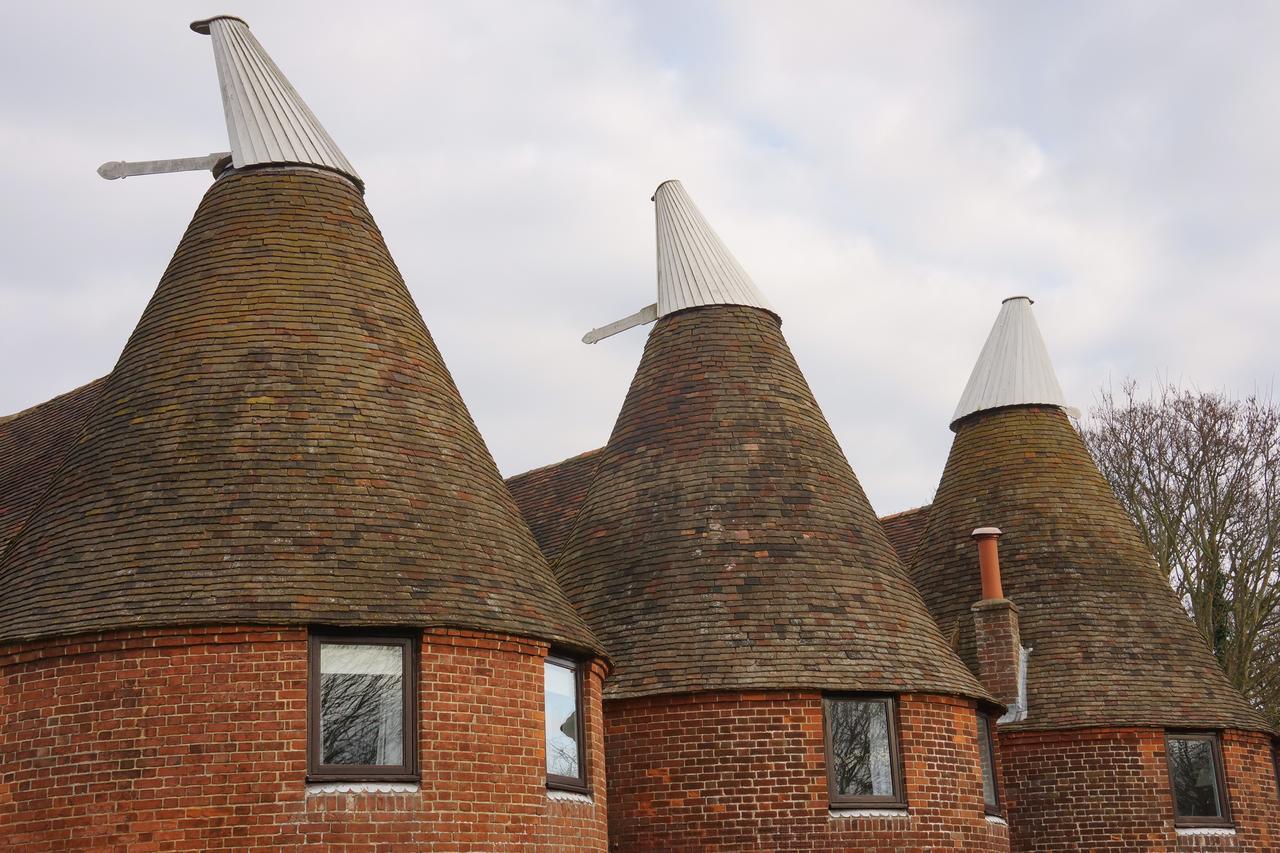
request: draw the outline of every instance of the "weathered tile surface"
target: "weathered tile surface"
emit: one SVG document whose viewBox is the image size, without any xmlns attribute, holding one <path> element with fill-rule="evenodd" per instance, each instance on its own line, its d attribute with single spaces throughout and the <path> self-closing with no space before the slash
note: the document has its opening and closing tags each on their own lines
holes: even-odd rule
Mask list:
<svg viewBox="0 0 1280 853">
<path fill-rule="evenodd" d="M 924 533 L 928 520 L 929 505 L 925 505 L 885 516 L 880 518 L 881 525 L 890 543 L 904 565 L 909 565 L 914 551 Z"/>
<path fill-rule="evenodd" d="M 1028 679 L 1029 717 L 1011 728 L 1040 729 L 1103 725 L 1199 726 L 1265 729 L 1267 724 L 1230 685 L 1062 410 L 1054 407 L 1015 407 L 978 414 L 960 424 L 934 501 L 929 510 L 927 528 L 911 562 L 911 575 L 945 632 L 957 630 L 962 657 L 976 667 L 970 606 L 981 598 L 980 576 L 971 531 L 980 526 L 999 526 L 1003 591 L 1020 609 L 1022 645 L 1032 647 Z"/>
<path fill-rule="evenodd" d="M 22 412 L 0 418 L 0 554 L 38 504 L 69 448 L 78 436 L 105 382 L 105 376 Z"/>
<path fill-rule="evenodd" d="M 13 542 L 0 567 L 0 640 L 150 625 L 193 623 L 297 623 L 452 625 L 541 638 L 582 650 L 598 645 L 564 598 L 496 469 L 358 191 L 343 177 L 313 169 L 276 167 L 224 176 L 208 190 L 156 291 L 42 504 Z"/>
<path fill-rule="evenodd" d="M 906 576 L 785 343 L 776 316 L 754 307 L 710 306 L 669 315 L 656 324 L 582 509 L 555 565 L 565 591 L 613 655 L 616 671 L 606 688 L 606 698 L 737 688 L 878 690 L 986 696 L 946 643 Z"/>
<path fill-rule="evenodd" d="M 554 561 L 571 529 L 596 471 L 603 448 L 597 448 L 551 465 L 525 472 L 507 479 L 506 483 L 540 547 L 547 559 Z"/>
</svg>

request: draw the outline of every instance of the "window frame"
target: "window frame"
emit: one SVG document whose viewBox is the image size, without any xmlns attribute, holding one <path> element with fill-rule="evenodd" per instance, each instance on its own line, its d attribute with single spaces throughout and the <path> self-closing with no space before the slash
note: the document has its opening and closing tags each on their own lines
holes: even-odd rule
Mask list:
<svg viewBox="0 0 1280 853">
<path fill-rule="evenodd" d="M 832 693 L 823 695 L 822 719 L 823 723 L 824 749 L 829 807 L 834 808 L 871 808 L 906 809 L 908 805 L 905 788 L 902 759 L 898 735 L 899 726 L 897 697 L 893 695 L 856 693 Z M 882 704 L 886 706 L 886 725 L 890 754 L 890 774 L 893 791 L 892 795 L 853 795 L 837 793 L 834 775 L 835 765 L 833 758 L 830 717 L 832 704 L 847 701 Z"/>
<path fill-rule="evenodd" d="M 990 713 L 979 711 L 976 719 L 986 722 L 986 748 L 990 763 L 993 789 L 995 797 L 995 805 L 986 803 L 985 792 L 983 796 L 983 802 L 984 812 L 988 815 L 998 817 L 1004 817 L 1004 813 L 995 738 L 996 722 L 996 716 Z M 984 749 L 981 742 L 982 728 L 980 721 L 978 725 L 979 749 Z M 980 769 L 982 769 L 982 755 L 980 751 Z"/>
<path fill-rule="evenodd" d="M 1280 738 L 1273 740 L 1272 747 L 1272 753 L 1274 778 L 1276 785 L 1277 798 L 1280 799 Z"/>
<path fill-rule="evenodd" d="M 1171 805 L 1174 815 L 1174 825 L 1178 828 L 1225 828 L 1234 826 L 1225 776 L 1225 769 L 1219 732 L 1214 731 L 1173 729 L 1165 731 L 1165 743 L 1166 765 L 1170 787 Z M 1222 813 L 1219 817 L 1201 816 L 1183 816 L 1178 813 L 1176 786 L 1171 758 L 1170 739 L 1206 741 L 1210 743 L 1214 764 L 1218 798 Z"/>
<path fill-rule="evenodd" d="M 418 713 L 419 655 L 420 637 L 417 631 L 377 631 L 327 628 L 309 631 L 308 640 L 307 715 L 307 782 L 420 782 Z M 321 653 L 321 646 L 326 643 L 395 646 L 402 647 L 402 682 L 404 761 L 398 765 L 342 765 L 322 763 L 320 730 L 321 716 Z"/>
<path fill-rule="evenodd" d="M 591 794 L 590 779 L 587 757 L 585 717 L 587 712 L 584 699 L 583 676 L 584 662 L 576 658 L 553 651 L 544 657 L 543 704 L 543 713 L 544 771 L 546 778 L 546 788 L 583 794 Z M 550 773 L 546 768 L 546 757 L 547 746 L 545 730 L 545 720 L 547 712 L 546 697 L 546 665 L 553 665 L 568 669 L 573 673 L 576 707 L 576 718 L 579 777 L 573 777 Z"/>
</svg>

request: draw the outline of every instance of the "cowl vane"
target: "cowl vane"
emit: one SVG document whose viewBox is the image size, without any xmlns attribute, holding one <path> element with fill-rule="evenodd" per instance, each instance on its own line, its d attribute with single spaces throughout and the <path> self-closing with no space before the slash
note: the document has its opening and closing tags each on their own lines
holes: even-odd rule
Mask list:
<svg viewBox="0 0 1280 853">
<path fill-rule="evenodd" d="M 1050 405 L 1073 411 L 1068 407 L 1046 346 L 1031 309 L 1033 300 L 1025 296 L 1014 296 L 1004 300 L 999 314 L 990 332 L 968 381 L 951 422 L 952 429 L 963 418 L 981 411 L 1017 405 Z"/>
<path fill-rule="evenodd" d="M 360 177 L 310 109 L 251 32 L 246 22 L 237 17 L 220 16 L 190 24 L 194 32 L 211 35 L 231 148 L 232 164 L 236 168 L 272 163 L 290 163 L 311 165 L 339 172 L 359 183 Z"/>
<path fill-rule="evenodd" d="M 681 310 L 708 305 L 734 305 L 760 308 L 775 314 L 765 298 L 697 208 L 678 180 L 668 180 L 658 186 L 651 200 L 655 203 L 657 258 L 657 302 L 623 319 L 591 331 L 583 339 L 584 343 L 593 343 L 633 327 L 651 322 Z"/>
<path fill-rule="evenodd" d="M 210 169 L 216 177 L 227 167 L 240 168 L 271 164 L 296 164 L 313 166 L 342 174 L 363 190 L 363 181 L 304 101 L 240 18 L 224 15 L 191 23 L 192 31 L 211 36 L 231 150 L 203 156 L 139 162 L 113 161 L 102 164 L 97 171 L 106 180 L 142 175 Z"/>
</svg>

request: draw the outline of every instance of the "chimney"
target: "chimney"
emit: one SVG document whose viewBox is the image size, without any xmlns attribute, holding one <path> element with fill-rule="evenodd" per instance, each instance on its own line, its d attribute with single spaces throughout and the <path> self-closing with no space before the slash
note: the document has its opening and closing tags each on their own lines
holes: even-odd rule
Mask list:
<svg viewBox="0 0 1280 853">
<path fill-rule="evenodd" d="M 976 540 L 981 577 L 982 599 L 970 607 L 973 614 L 978 666 L 978 677 L 993 698 L 1010 708 L 1006 720 L 1019 719 L 1025 715 L 1025 703 L 1022 699 L 1023 690 L 1022 663 L 1023 652 L 1020 643 L 1018 611 L 1014 603 L 1004 598 L 1000 578 L 998 543 L 1002 531 L 993 527 L 982 527 L 973 531 L 970 537 Z"/>
</svg>

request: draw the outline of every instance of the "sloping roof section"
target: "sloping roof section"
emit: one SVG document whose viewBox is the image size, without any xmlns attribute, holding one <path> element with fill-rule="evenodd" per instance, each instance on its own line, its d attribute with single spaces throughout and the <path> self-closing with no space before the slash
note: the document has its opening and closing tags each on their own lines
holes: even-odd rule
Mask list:
<svg viewBox="0 0 1280 853">
<path fill-rule="evenodd" d="M 909 565 L 915 548 L 923 535 L 928 520 L 929 506 L 925 505 L 889 515 L 880 518 L 882 527 L 895 552 L 904 565 Z"/>
<path fill-rule="evenodd" d="M 678 180 L 669 180 L 658 186 L 653 197 L 656 215 L 658 291 L 657 314 L 659 318 L 684 309 L 706 305 L 735 305 L 752 306 L 772 311 L 768 302 L 699 211 Z"/>
<path fill-rule="evenodd" d="M 604 449 L 597 448 L 553 464 L 524 472 L 506 479 L 506 483 L 540 547 L 549 560 L 555 560 L 576 519 Z M 880 517 L 880 522 L 887 539 L 903 564 L 907 565 L 927 525 L 929 504 Z"/>
<path fill-rule="evenodd" d="M 104 385 L 106 378 L 101 378 L 19 413 L 0 418 L 0 553 L 36 507 L 69 449 L 78 436 Z"/>
<path fill-rule="evenodd" d="M 1029 712 L 1025 721 L 1010 726 L 1031 729 L 1132 725 L 1269 729 L 1266 722 L 1232 687 L 1152 558 L 1060 405 L 1021 405 L 979 411 L 951 426 L 957 431 L 923 534 L 909 565 L 911 576 L 945 633 L 956 633 L 964 660 L 977 668 L 970 607 L 981 598 L 980 572 L 970 532 L 989 525 L 1001 528 L 1000 557 L 1003 591 L 1019 607 L 1022 643 L 1031 649 L 1027 681 Z M 1010 347 L 1003 358 L 1036 361 L 1035 373 L 1053 376 L 1037 331 L 1033 346 Z M 1029 308 L 1006 300 L 996 331 L 1013 310 L 1030 319 Z M 991 365 L 991 339 L 979 362 Z M 1011 376 L 1019 372 L 1017 364 L 1008 364 Z"/>
<path fill-rule="evenodd" d="M 910 573 L 945 633 L 958 631 L 962 656 L 976 668 L 970 606 L 981 598 L 981 581 L 971 531 L 980 526 L 999 526 L 1002 590 L 1019 607 L 1023 645 L 1032 648 L 1027 680 L 1029 715 L 1019 728 L 1058 728 L 1105 725 L 1268 728 L 1266 723 L 1231 686 L 1141 540 L 1064 412 L 1056 407 L 1015 407 L 977 415 L 959 426 L 922 539 L 914 554 Z"/>
<path fill-rule="evenodd" d="M 971 374 L 952 419 L 952 429 L 962 419 L 977 412 L 1015 405 L 1038 404 L 1066 407 L 1065 396 L 1057 378 L 1046 346 L 1031 309 L 1034 300 L 1024 296 L 1015 296 L 1005 300 Z"/>
<path fill-rule="evenodd" d="M 982 688 L 949 648 L 905 574 L 783 338 L 778 317 L 757 308 L 715 304 L 662 317 L 651 331 L 637 372 L 578 517 L 554 567 L 567 594 L 610 651 L 616 668 L 605 693 L 611 698 L 722 689 L 904 690 L 984 697 Z"/>
<path fill-rule="evenodd" d="M 551 465 L 525 472 L 507 479 L 506 484 L 546 558 L 554 561 L 571 529 L 596 471 L 603 448 L 598 448 Z"/>
<path fill-rule="evenodd" d="M 504 484 L 356 187 L 335 173 L 289 166 L 224 173 L 207 192 L 96 404 L 40 505 L 0 561 L 0 640 L 154 625 L 220 623 L 460 626 L 537 637 L 583 651 L 600 647 L 566 601 Z"/>
<path fill-rule="evenodd" d="M 211 35 L 234 167 L 239 168 L 264 164 L 305 164 L 336 171 L 361 184 L 358 174 L 313 113 L 255 37 L 244 20 L 230 16 L 220 16 L 190 24 L 194 32 Z"/>
</svg>

